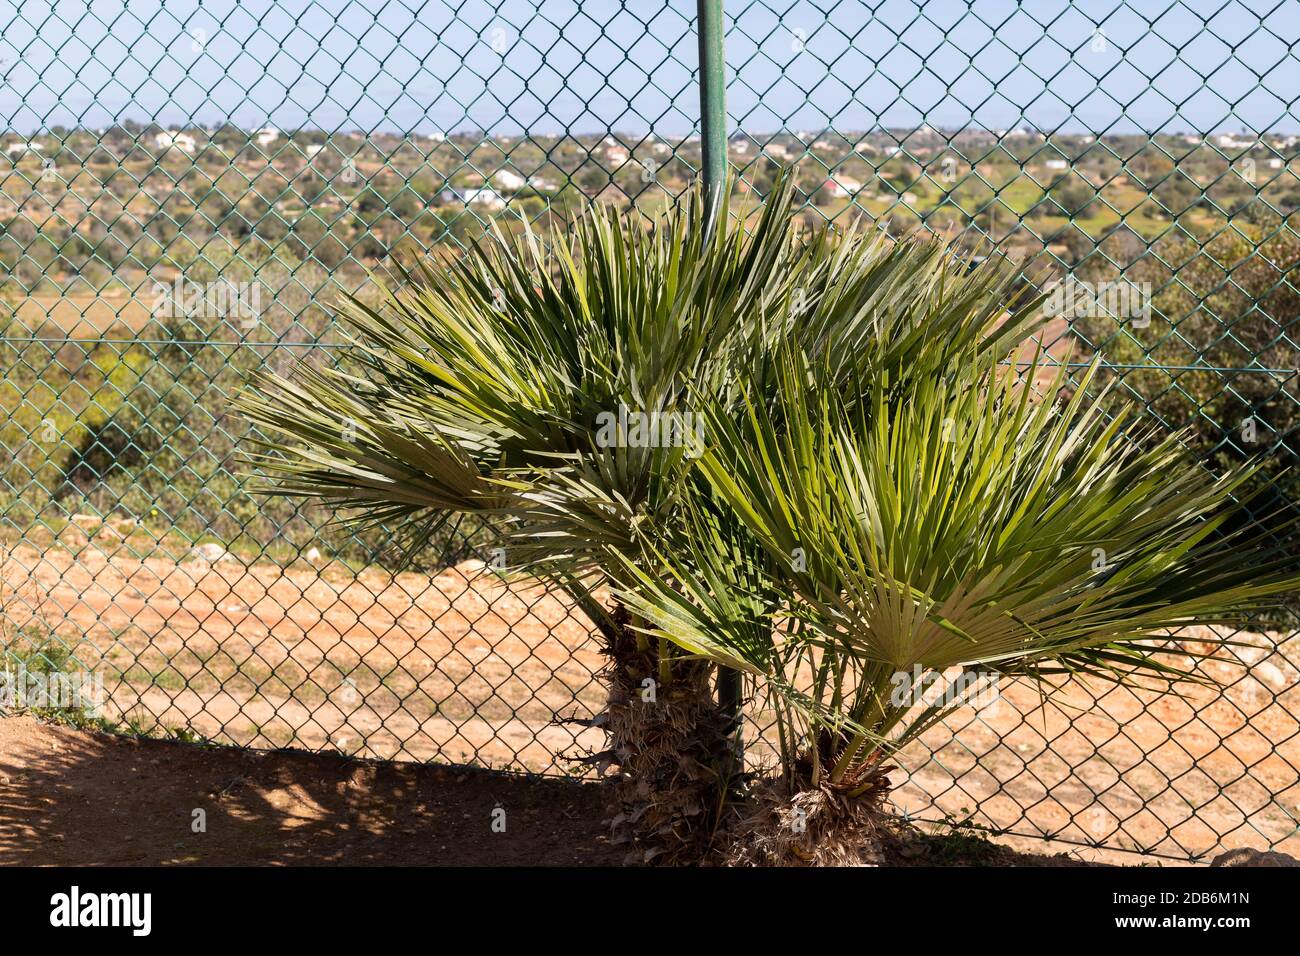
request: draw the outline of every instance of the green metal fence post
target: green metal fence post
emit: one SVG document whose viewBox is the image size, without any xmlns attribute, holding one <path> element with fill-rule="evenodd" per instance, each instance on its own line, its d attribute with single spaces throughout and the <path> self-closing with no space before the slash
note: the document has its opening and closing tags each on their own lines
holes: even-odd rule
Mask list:
<svg viewBox="0 0 1300 956">
<path fill-rule="evenodd" d="M 726 182 L 727 166 L 727 145 L 725 91 L 725 56 L 722 0 L 698 0 L 698 26 L 702 159 L 702 180 L 710 204 L 715 205 L 719 201 Z"/>
<path fill-rule="evenodd" d="M 715 209 L 722 198 L 727 176 L 727 140 L 725 94 L 725 54 L 722 0 L 697 0 L 702 154 L 701 177 L 709 205 Z M 741 685 L 739 671 L 721 666 L 718 679 L 719 702 L 736 721 L 735 737 L 738 762 L 743 765 L 741 722 Z"/>
</svg>

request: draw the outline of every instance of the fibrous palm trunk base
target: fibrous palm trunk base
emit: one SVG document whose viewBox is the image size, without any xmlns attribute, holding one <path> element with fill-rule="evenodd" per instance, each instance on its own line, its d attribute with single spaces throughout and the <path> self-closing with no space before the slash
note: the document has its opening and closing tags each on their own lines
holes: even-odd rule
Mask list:
<svg viewBox="0 0 1300 956">
<path fill-rule="evenodd" d="M 712 686 L 713 666 L 704 661 L 673 659 L 670 680 L 659 681 L 659 655 L 654 647 L 638 646 L 637 635 L 627 627 L 627 612 L 619 606 L 613 615 L 619 628 L 606 649 L 609 698 L 604 724 L 610 739 L 611 758 L 620 768 L 612 826 L 614 840 L 629 845 L 628 863 L 689 864 L 701 862 L 713 849 L 715 837 L 735 812 L 735 795 L 741 781 L 735 748 L 735 720 L 718 702 Z"/>
<path fill-rule="evenodd" d="M 771 780 L 754 788 L 750 795 L 746 815 L 732 827 L 726 847 L 719 851 L 721 864 L 733 866 L 848 866 L 877 865 L 885 861 L 896 819 L 883 809 L 890 787 L 888 773 L 896 768 L 876 764 L 864 767 L 834 783 L 824 776 L 814 785 L 809 774 L 798 772 L 793 787 L 781 780 Z"/>
</svg>

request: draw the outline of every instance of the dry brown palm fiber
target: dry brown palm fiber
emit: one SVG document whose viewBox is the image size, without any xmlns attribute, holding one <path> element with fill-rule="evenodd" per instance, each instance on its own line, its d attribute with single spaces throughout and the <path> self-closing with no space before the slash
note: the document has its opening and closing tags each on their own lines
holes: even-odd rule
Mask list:
<svg viewBox="0 0 1300 956">
<path fill-rule="evenodd" d="M 604 724 L 610 738 L 610 757 L 619 767 L 615 813 L 612 820 L 613 839 L 629 844 L 628 863 L 683 864 L 700 863 L 712 852 L 716 835 L 735 812 L 735 796 L 739 783 L 734 746 L 734 720 L 718 702 L 711 679 L 716 668 L 704 661 L 678 658 L 672 661 L 670 680 L 659 682 L 659 657 L 655 645 L 640 645 L 621 605 L 613 613 L 618 630 L 606 650 L 607 662 L 604 674 L 610 689 Z"/>
<path fill-rule="evenodd" d="M 785 780 L 769 779 L 752 788 L 745 812 L 729 829 L 727 844 L 718 850 L 719 863 L 732 866 L 851 866 L 883 863 L 896 821 L 883 807 L 890 789 L 889 772 L 894 769 L 875 762 L 835 783 L 824 777 L 816 786 L 806 779 L 792 792 Z"/>
</svg>

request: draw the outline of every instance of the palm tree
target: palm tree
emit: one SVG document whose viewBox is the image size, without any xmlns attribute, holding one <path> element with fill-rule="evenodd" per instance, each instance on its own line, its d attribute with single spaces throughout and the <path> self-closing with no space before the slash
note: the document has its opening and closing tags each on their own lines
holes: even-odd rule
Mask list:
<svg viewBox="0 0 1300 956">
<path fill-rule="evenodd" d="M 754 216 L 709 215 L 698 196 L 655 223 L 593 207 L 566 234 L 495 236 L 458 260 L 414 265 L 375 307 L 351 298 L 341 310 L 354 344 L 345 365 L 262 379 L 241 405 L 273 437 L 258 461 L 278 493 L 325 499 L 352 525 L 400 528 L 411 551 L 424 547 L 451 513 L 488 515 L 501 521 L 511 568 L 566 590 L 602 636 L 608 658 L 607 754 L 622 770 L 616 821 L 639 860 L 699 860 L 725 828 L 736 859 L 853 859 L 861 852 L 889 788 L 889 756 L 957 705 L 898 693 L 901 676 L 957 670 L 1049 682 L 1064 675 L 1171 686 L 1189 675 L 1161 636 L 1187 622 L 1232 622 L 1296 582 L 1251 536 L 1222 528 L 1244 475 L 1214 481 L 1180 456 L 1176 436 L 1157 442 L 1081 388 L 1068 399 L 1060 376 L 1041 399 L 1016 382 L 1013 360 L 1040 324 L 1036 302 L 1015 299 L 1012 276 L 990 264 L 970 271 L 937 242 L 891 241 L 862 230 L 795 232 L 789 182 Z M 777 712 L 782 775 L 744 802 L 733 714 L 714 694 L 719 668 L 737 672 Z"/>
<path fill-rule="evenodd" d="M 613 591 L 643 621 L 642 632 L 746 673 L 776 712 L 783 776 L 760 794 L 731 851 L 732 860 L 850 862 L 870 852 L 889 780 L 891 754 L 971 699 L 963 690 L 1003 678 L 1026 679 L 1050 688 L 1061 678 L 1087 678 L 1172 691 L 1195 676 L 1193 654 L 1168 642 L 1170 630 L 1194 623 L 1243 625 L 1254 610 L 1300 585 L 1294 566 L 1266 547 L 1267 533 L 1225 528 L 1250 469 L 1217 479 L 1188 458 L 1177 435 L 1155 437 L 1101 394 L 1088 395 L 1096 364 L 1069 398 L 1063 368 L 1041 397 L 1032 390 L 1038 358 L 1022 378 L 993 354 L 968 355 L 961 374 L 912 374 L 901 389 L 890 374 L 876 375 L 860 389 L 827 389 L 825 365 L 791 344 L 781 348 L 776 384 L 751 383 L 744 417 L 700 395 L 708 421 L 706 450 L 697 461 L 703 488 L 686 497 L 665 525 L 646 534 L 646 554 L 621 554 Z"/>
<path fill-rule="evenodd" d="M 624 598 L 601 602 L 618 573 L 647 553 L 649 529 L 668 527 L 679 508 L 707 488 L 695 465 L 695 407 L 743 420 L 750 396 L 776 393 L 776 344 L 787 340 L 818 362 L 827 388 L 852 393 L 883 375 L 900 388 L 915 375 L 946 374 L 973 355 L 1005 358 L 1037 322 L 1029 307 L 1006 314 L 1011 279 L 988 268 L 969 273 L 936 244 L 900 244 L 865 232 L 795 234 L 788 180 L 752 218 L 708 213 L 698 195 L 654 224 L 593 207 L 566 234 L 495 236 L 459 260 L 413 265 L 375 307 L 350 298 L 340 310 L 354 346 L 342 368 L 300 367 L 291 378 L 265 376 L 241 403 L 249 418 L 272 436 L 254 461 L 270 479 L 266 491 L 323 499 L 355 526 L 398 528 L 412 553 L 426 544 L 453 512 L 491 516 L 504 522 L 509 567 L 565 589 L 590 618 L 606 644 L 609 704 L 597 721 L 610 735 L 609 758 L 623 770 L 618 820 L 640 859 L 698 859 L 729 812 L 741 777 L 734 742 L 736 715 L 714 696 L 718 661 L 667 635 L 655 640 L 632 607 L 640 586 L 620 576 Z M 650 596 L 676 585 L 648 566 Z"/>
</svg>

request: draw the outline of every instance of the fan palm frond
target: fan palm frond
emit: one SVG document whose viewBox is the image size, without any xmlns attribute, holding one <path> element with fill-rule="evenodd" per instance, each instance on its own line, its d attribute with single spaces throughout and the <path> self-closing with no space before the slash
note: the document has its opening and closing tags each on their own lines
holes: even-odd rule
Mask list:
<svg viewBox="0 0 1300 956">
<path fill-rule="evenodd" d="M 863 741 L 904 743 L 943 713 L 889 699 L 900 675 L 960 670 L 1040 679 L 1068 673 L 1163 688 L 1196 675 L 1178 662 L 1188 651 L 1168 645 L 1168 632 L 1189 624 L 1243 624 L 1254 610 L 1300 585 L 1295 567 L 1256 534 L 1223 531 L 1249 469 L 1217 479 L 1188 459 L 1175 434 L 1153 443 L 1147 430 L 1122 415 L 1110 418 L 1105 394 L 1088 396 L 1095 365 L 1068 399 L 1063 369 L 1041 399 L 997 361 L 978 360 L 969 378 L 912 378 L 902 399 L 883 375 L 875 380 L 865 399 L 848 402 L 819 385 L 813 362 L 795 347 L 783 352 L 775 413 L 756 401 L 742 420 L 717 407 L 708 414 L 709 445 L 697 463 L 707 489 L 655 535 L 651 554 L 623 562 L 621 596 L 647 621 L 646 631 L 748 672 L 785 697 L 798 722 L 836 727 L 855 754 Z M 811 688 L 795 693 L 799 672 L 814 676 Z M 784 627 L 764 627 L 774 617 L 788 619 Z"/>
</svg>

